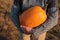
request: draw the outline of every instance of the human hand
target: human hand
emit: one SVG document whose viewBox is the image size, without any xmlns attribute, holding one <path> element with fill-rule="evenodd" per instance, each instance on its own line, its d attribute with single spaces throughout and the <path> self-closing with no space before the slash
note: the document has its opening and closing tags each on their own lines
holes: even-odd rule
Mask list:
<svg viewBox="0 0 60 40">
<path fill-rule="evenodd" d="M 32 28 L 30 28 L 22 25 L 20 26 L 23 32 L 27 34 L 31 34 L 32 32 Z"/>
</svg>

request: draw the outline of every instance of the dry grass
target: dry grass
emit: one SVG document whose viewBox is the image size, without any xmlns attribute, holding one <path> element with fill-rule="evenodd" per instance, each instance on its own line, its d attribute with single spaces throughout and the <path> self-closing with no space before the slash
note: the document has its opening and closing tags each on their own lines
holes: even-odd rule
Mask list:
<svg viewBox="0 0 60 40">
<path fill-rule="evenodd" d="M 20 37 L 19 33 L 20 34 L 13 22 L 12 22 L 10 17 L 10 13 L 7 13 L 11 11 L 11 8 L 13 4 L 13 0 L 0 0 L 0 37 L 1 39 L 0 40 L 3 39 L 1 40 L 6 40 L 4 39 L 9 40 L 19 40 L 19 35 Z"/>
<path fill-rule="evenodd" d="M 0 11 L 6 11 L 10 12 L 11 8 L 12 4 L 13 6 L 13 1 L 11 0 L 0 0 Z"/>
</svg>

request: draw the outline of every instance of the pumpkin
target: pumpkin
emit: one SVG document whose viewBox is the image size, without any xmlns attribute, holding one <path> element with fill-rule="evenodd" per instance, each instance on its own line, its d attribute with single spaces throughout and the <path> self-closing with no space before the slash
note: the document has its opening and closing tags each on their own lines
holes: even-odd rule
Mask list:
<svg viewBox="0 0 60 40">
<path fill-rule="evenodd" d="M 30 8 L 25 11 L 19 16 L 20 24 L 27 27 L 32 28 L 34 28 L 42 24 L 43 23 L 44 23 L 47 18 L 47 16 L 45 10 L 44 10 L 39 6 L 34 6 Z"/>
</svg>

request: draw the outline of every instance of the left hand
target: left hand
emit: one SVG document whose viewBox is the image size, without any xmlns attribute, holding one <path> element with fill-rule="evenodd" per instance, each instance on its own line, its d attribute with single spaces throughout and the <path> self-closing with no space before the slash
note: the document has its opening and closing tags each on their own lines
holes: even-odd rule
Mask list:
<svg viewBox="0 0 60 40">
<path fill-rule="evenodd" d="M 30 28 L 22 25 L 20 26 L 24 33 L 29 34 L 33 33 L 32 32 L 32 28 Z"/>
</svg>

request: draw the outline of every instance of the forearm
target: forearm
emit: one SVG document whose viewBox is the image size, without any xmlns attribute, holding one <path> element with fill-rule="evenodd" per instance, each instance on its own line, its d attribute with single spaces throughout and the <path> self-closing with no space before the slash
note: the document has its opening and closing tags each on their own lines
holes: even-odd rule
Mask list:
<svg viewBox="0 0 60 40">
<path fill-rule="evenodd" d="M 43 33 L 48 31 L 56 25 L 58 20 L 58 17 L 54 18 L 49 17 L 52 19 L 49 19 L 43 24 L 37 28 L 33 29 L 33 33 L 37 38 L 37 35 L 41 35 Z"/>
<path fill-rule="evenodd" d="M 18 17 L 18 11 L 19 11 L 16 5 L 13 5 L 12 10 L 10 15 L 12 20 L 19 30 L 20 28 L 19 17 L 18 19 L 19 15 Z"/>
<path fill-rule="evenodd" d="M 33 34 L 34 36 L 38 37 L 38 35 L 40 35 L 41 33 L 49 31 L 52 28 L 57 24 L 57 21 L 58 21 L 58 7 L 57 7 L 56 0 L 55 0 L 55 2 L 53 2 L 53 4 L 50 4 L 50 7 L 48 9 L 47 15 L 48 17 L 45 23 L 40 26 L 38 28 L 33 29 Z M 51 5 L 53 5 L 52 7 Z M 54 5 L 53 4 L 54 4 Z"/>
</svg>

